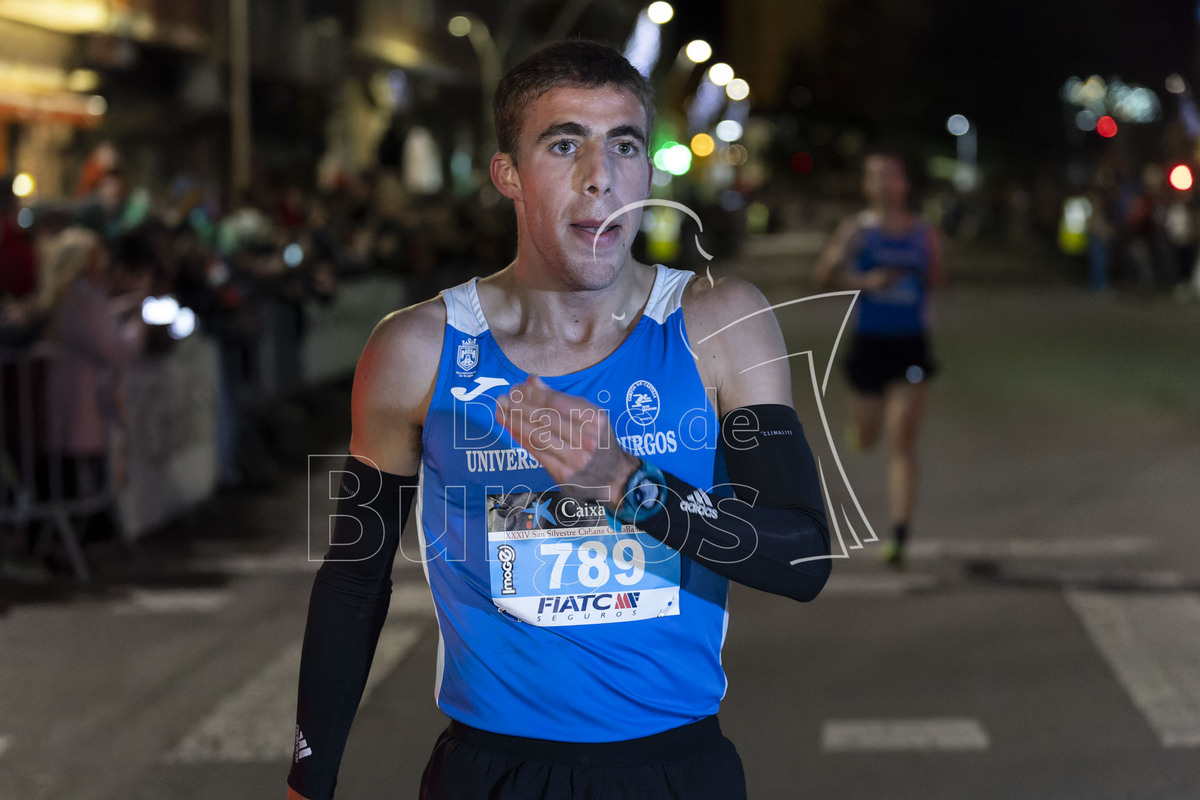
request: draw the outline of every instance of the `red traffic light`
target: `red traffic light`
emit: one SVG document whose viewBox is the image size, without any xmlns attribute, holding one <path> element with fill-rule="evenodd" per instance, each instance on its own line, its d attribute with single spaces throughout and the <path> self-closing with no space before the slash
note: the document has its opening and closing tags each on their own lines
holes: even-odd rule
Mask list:
<svg viewBox="0 0 1200 800">
<path fill-rule="evenodd" d="M 1105 138 L 1111 138 L 1115 136 L 1118 130 L 1117 124 L 1114 118 L 1108 115 L 1100 117 L 1096 124 L 1096 130 L 1099 135 Z"/>
</svg>

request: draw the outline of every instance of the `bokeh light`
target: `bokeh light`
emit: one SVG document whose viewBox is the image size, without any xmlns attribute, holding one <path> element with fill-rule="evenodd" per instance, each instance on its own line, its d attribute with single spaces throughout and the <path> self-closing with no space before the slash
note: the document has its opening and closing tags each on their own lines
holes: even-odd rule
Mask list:
<svg viewBox="0 0 1200 800">
<path fill-rule="evenodd" d="M 1185 164 L 1178 164 L 1169 172 L 1169 180 L 1172 187 L 1180 191 L 1186 191 L 1192 188 L 1194 181 L 1193 174 L 1190 168 Z"/>
<path fill-rule="evenodd" d="M 674 14 L 674 10 L 670 3 L 658 0 L 647 7 L 647 14 L 650 20 L 659 25 L 664 24 L 672 19 Z"/>
<path fill-rule="evenodd" d="M 706 61 L 712 56 L 712 49 L 708 42 L 698 39 L 689 42 L 685 49 L 685 53 L 688 59 L 693 62 L 698 64 Z"/>
<path fill-rule="evenodd" d="M 970 129 L 970 124 L 967 118 L 961 114 L 953 114 L 947 121 L 946 128 L 953 136 L 961 136 L 967 133 Z"/>
<path fill-rule="evenodd" d="M 283 252 L 283 260 L 287 266 L 293 268 L 297 267 L 303 262 L 304 256 L 304 251 L 302 246 L 298 243 L 293 242 L 287 245 Z"/>
<path fill-rule="evenodd" d="M 653 163 L 658 169 L 676 176 L 682 175 L 688 172 L 691 166 L 692 152 L 688 146 L 674 142 L 667 142 L 654 154 Z"/>
<path fill-rule="evenodd" d="M 710 81 L 717 86 L 726 86 L 734 77 L 734 72 L 731 66 L 723 62 L 719 62 L 714 64 L 709 68 L 708 75 Z"/>
<path fill-rule="evenodd" d="M 142 303 L 142 320 L 149 325 L 170 325 L 175 321 L 180 311 L 180 305 L 172 295 L 165 295 L 160 297 L 146 297 Z"/>
<path fill-rule="evenodd" d="M 450 19 L 448 23 L 448 29 L 451 34 L 456 37 L 463 37 L 468 35 L 471 30 L 472 24 L 469 18 L 465 16 L 459 15 Z"/>
<path fill-rule="evenodd" d="M 700 157 L 705 157 L 711 155 L 715 149 L 715 143 L 713 139 L 709 134 L 701 132 L 693 136 L 690 143 L 690 147 L 693 153 Z"/>
<path fill-rule="evenodd" d="M 193 333 L 196 327 L 196 316 L 193 310 L 188 307 L 181 307 L 178 312 L 175 318 L 170 324 L 168 330 L 168 334 L 174 339 L 179 340 L 185 338 Z"/>
<path fill-rule="evenodd" d="M 1099 118 L 1096 124 L 1096 130 L 1099 135 L 1105 138 L 1112 138 L 1118 133 L 1118 126 L 1115 120 L 1112 116 L 1106 115 Z"/>
<path fill-rule="evenodd" d="M 748 159 L 748 152 L 746 148 L 739 144 L 732 144 L 725 152 L 725 159 L 731 166 L 739 166 L 745 164 Z"/>
<path fill-rule="evenodd" d="M 743 126 L 737 120 L 725 119 L 717 123 L 715 131 L 717 138 L 725 142 L 733 142 L 741 138 L 743 134 Z"/>
<path fill-rule="evenodd" d="M 729 98 L 735 101 L 740 101 L 745 99 L 749 96 L 750 90 L 748 82 L 740 78 L 734 78 L 727 83 L 726 88 L 726 93 Z"/>
<path fill-rule="evenodd" d="M 1182 94 L 1186 89 L 1186 84 L 1182 76 L 1177 73 L 1173 73 L 1167 77 L 1165 83 L 1166 89 L 1173 94 Z"/>
<path fill-rule="evenodd" d="M 12 185 L 12 193 L 18 197 L 23 198 L 30 196 L 36 187 L 36 183 L 31 175 L 27 173 L 20 173 L 13 178 Z"/>
</svg>

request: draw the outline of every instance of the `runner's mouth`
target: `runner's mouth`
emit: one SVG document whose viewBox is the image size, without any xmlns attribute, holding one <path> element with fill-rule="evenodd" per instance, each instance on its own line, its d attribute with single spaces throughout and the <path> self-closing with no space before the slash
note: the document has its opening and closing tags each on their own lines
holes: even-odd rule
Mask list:
<svg viewBox="0 0 1200 800">
<path fill-rule="evenodd" d="M 601 233 L 601 226 L 598 224 L 594 225 L 577 223 L 572 223 L 572 227 L 580 229 L 594 235 Z M 607 233 L 620 229 L 620 225 L 616 224 L 611 224 L 603 228 L 603 233 Z"/>
</svg>

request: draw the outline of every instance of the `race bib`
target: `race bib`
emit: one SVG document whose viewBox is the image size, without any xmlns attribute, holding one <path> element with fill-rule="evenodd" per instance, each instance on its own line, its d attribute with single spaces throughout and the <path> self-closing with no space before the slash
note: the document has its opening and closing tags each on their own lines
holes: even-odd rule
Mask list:
<svg viewBox="0 0 1200 800">
<path fill-rule="evenodd" d="M 550 491 L 487 496 L 488 551 L 492 600 L 499 609 L 529 624 L 547 626 L 616 623 L 679 614 L 680 554 L 630 524 L 615 532 L 607 523 L 602 506 Z"/>
</svg>

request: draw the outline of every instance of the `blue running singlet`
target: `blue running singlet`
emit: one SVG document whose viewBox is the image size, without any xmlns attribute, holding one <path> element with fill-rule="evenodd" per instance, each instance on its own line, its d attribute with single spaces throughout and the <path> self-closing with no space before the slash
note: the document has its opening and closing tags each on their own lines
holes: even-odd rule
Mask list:
<svg viewBox="0 0 1200 800">
<path fill-rule="evenodd" d="M 887 289 L 877 292 L 862 291 L 858 300 L 857 333 L 869 336 L 910 336 L 925 333 L 927 326 L 927 296 L 926 283 L 930 257 L 928 245 L 929 228 L 924 222 L 918 222 L 908 233 L 898 235 L 883 231 L 878 225 L 868 225 L 861 230 L 860 249 L 849 265 L 851 271 L 860 274 L 881 266 L 898 271 L 898 277 Z"/>
<path fill-rule="evenodd" d="M 727 581 L 628 524 L 619 532 L 609 529 L 601 507 L 556 491 L 548 473 L 495 420 L 495 398 L 529 376 L 509 361 L 492 336 L 473 281 L 442 292 L 448 316 L 437 380 L 424 427 L 417 516 L 425 569 L 436 607 L 440 633 L 435 698 L 450 718 L 493 733 L 563 741 L 598 742 L 640 738 L 715 714 L 727 684 L 719 657 L 726 632 Z M 621 446 L 702 489 L 713 485 L 719 423 L 686 340 L 680 301 L 691 274 L 659 266 L 647 306 L 632 332 L 610 356 L 583 371 L 543 378 L 551 388 L 588 399 L 608 412 Z"/>
</svg>

